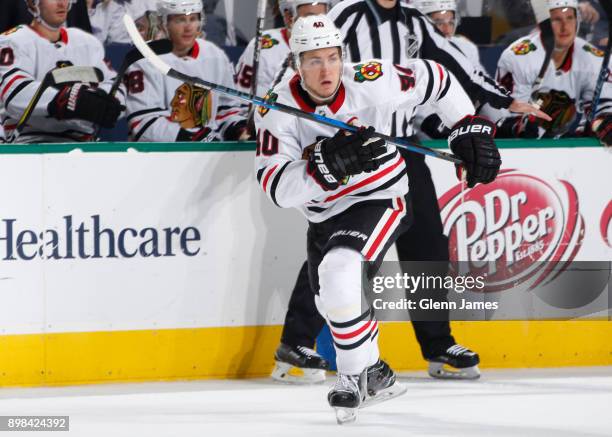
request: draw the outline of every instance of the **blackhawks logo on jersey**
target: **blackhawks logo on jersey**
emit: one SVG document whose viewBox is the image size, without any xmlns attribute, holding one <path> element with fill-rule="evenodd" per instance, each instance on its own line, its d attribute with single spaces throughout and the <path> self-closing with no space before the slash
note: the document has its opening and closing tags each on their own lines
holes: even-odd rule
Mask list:
<svg viewBox="0 0 612 437">
<path fill-rule="evenodd" d="M 367 81 L 372 81 L 376 80 L 383 75 L 382 67 L 382 63 L 372 61 L 364 64 L 359 64 L 354 66 L 355 74 L 354 80 L 361 83 Z"/>
<path fill-rule="evenodd" d="M 174 122 L 179 123 L 182 128 L 189 129 L 206 126 L 212 115 L 212 97 L 209 90 L 202 87 L 184 83 L 175 90 L 175 94 L 170 104 L 171 110 L 170 120 Z"/>
<path fill-rule="evenodd" d="M 267 94 L 263 98 L 265 102 L 272 104 L 276 103 L 278 96 L 279 95 L 271 91 L 270 89 Z M 259 114 L 263 117 L 268 113 L 270 109 L 263 106 L 259 106 L 258 110 Z"/>
<path fill-rule="evenodd" d="M 273 38 L 272 38 L 270 34 L 266 34 L 261 36 L 261 45 L 262 49 L 267 49 L 271 48 L 279 43 L 279 41 Z"/>
<path fill-rule="evenodd" d="M 530 40 L 526 39 L 516 44 L 512 47 L 512 51 L 517 55 L 525 55 L 533 51 L 537 50 L 537 48 Z"/>
<path fill-rule="evenodd" d="M 588 44 L 587 44 L 583 46 L 583 50 L 584 50 L 598 57 L 602 57 L 604 56 L 604 52 L 603 51 L 598 49 L 595 47 Z"/>
</svg>

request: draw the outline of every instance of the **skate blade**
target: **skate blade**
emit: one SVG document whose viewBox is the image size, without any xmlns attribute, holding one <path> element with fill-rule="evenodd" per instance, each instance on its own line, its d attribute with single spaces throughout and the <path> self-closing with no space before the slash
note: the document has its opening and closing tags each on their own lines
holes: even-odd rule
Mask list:
<svg viewBox="0 0 612 437">
<path fill-rule="evenodd" d="M 284 383 L 302 385 L 319 384 L 324 382 L 326 377 L 325 370 L 319 369 L 304 369 L 295 367 L 287 363 L 276 361 L 275 367 L 271 374 L 272 379 Z"/>
<path fill-rule="evenodd" d="M 480 378 L 480 372 L 478 366 L 474 366 L 465 368 L 455 368 L 444 363 L 429 362 L 428 372 L 431 377 L 439 379 L 460 380 L 474 380 Z"/>
<path fill-rule="evenodd" d="M 337 424 L 342 425 L 355 422 L 357 418 L 358 409 L 356 408 L 334 407 L 336 415 Z"/>
<path fill-rule="evenodd" d="M 396 382 L 391 386 L 380 391 L 373 396 L 366 396 L 365 400 L 361 404 L 360 408 L 364 408 L 372 406 L 392 399 L 401 396 L 407 392 L 407 387 L 400 383 Z"/>
</svg>

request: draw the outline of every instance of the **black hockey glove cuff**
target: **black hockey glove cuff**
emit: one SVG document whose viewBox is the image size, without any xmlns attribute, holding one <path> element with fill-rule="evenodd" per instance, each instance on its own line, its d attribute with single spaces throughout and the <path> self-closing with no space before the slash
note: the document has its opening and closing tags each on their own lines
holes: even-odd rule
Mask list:
<svg viewBox="0 0 612 437">
<path fill-rule="evenodd" d="M 125 108 L 117 99 L 111 96 L 101 89 L 94 89 L 82 83 L 78 83 L 71 85 L 66 85 L 60 90 L 49 104 L 47 108 L 50 116 L 59 120 L 70 119 L 78 119 L 88 121 L 104 128 L 111 128 L 115 126 L 117 120 Z"/>
<path fill-rule="evenodd" d="M 377 170 L 383 161 L 377 159 L 387 152 L 385 140 L 374 136 L 374 129 L 371 127 L 355 133 L 347 134 L 343 131 L 339 131 L 334 137 L 323 139 L 317 142 L 308 157 L 307 171 L 325 190 L 335 190 L 346 177 L 359 174 L 363 172 L 371 172 Z"/>
<path fill-rule="evenodd" d="M 450 129 L 445 126 L 439 116 L 435 114 L 431 114 L 423 120 L 420 127 L 422 132 L 428 136 L 433 139 L 442 139 L 447 138 L 450 133 Z"/>
<path fill-rule="evenodd" d="M 512 116 L 514 117 L 508 117 L 501 120 L 497 123 L 497 137 L 504 138 L 539 138 L 539 125 L 535 117 Z"/>
<path fill-rule="evenodd" d="M 499 152 L 495 144 L 494 139 L 496 131 L 495 126 L 492 122 L 484 118 L 470 115 L 462 119 L 454 126 L 448 139 L 452 152 L 462 159 L 464 163 L 463 165 L 467 174 L 467 183 L 469 188 L 473 187 L 478 183 L 489 183 L 493 181 L 497 175 L 501 166 L 501 160 Z"/>
<path fill-rule="evenodd" d="M 596 119 L 592 122 L 592 128 L 595 134 L 604 147 L 612 147 L 612 114 L 604 114 Z"/>
<path fill-rule="evenodd" d="M 252 140 L 254 137 L 251 130 L 249 128 L 247 120 L 243 120 L 235 123 L 227 128 L 224 135 L 226 141 L 245 141 Z"/>
</svg>

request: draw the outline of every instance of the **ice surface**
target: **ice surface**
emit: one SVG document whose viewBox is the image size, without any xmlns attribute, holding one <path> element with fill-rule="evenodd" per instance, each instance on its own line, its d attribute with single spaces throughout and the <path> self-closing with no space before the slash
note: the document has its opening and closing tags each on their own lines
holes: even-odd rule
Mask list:
<svg viewBox="0 0 612 437">
<path fill-rule="evenodd" d="M 367 437 L 416 436 L 592 436 L 612 436 L 612 366 L 563 369 L 484 371 L 480 381 L 436 381 L 421 373 L 402 373 L 400 380 L 408 386 L 408 393 L 401 397 L 361 411 L 356 424 L 341 426 L 336 424 L 333 412 L 327 405 L 326 394 L 334 380 L 331 375 L 325 385 L 302 387 L 277 384 L 267 379 L 102 385 L 56 388 L 0 389 L 0 415 L 70 415 L 70 432 L 51 435 L 123 437 L 194 436 L 202 437 L 299 436 Z M 41 437 L 40 433 L 20 433 L 11 435 Z"/>
</svg>

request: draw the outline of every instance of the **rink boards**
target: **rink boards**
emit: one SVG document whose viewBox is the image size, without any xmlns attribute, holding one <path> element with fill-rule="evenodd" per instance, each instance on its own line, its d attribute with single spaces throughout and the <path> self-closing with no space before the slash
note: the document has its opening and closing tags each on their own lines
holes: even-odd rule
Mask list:
<svg viewBox="0 0 612 437">
<path fill-rule="evenodd" d="M 73 151 L 74 146 L 2 146 L 0 165 L 0 329 L 0 386 L 81 383 L 113 381 L 253 376 L 269 373 L 289 295 L 305 255 L 305 220 L 295 211 L 278 209 L 262 195 L 253 175 L 253 145 L 142 145 L 138 151 L 121 144 L 97 144 Z M 529 211 L 547 208 L 557 214 L 551 225 L 561 238 L 548 243 L 560 259 L 611 260 L 612 226 L 612 155 L 588 140 L 535 143 L 507 142 L 503 154 L 505 174 L 485 192 L 460 193 L 452 166 L 429 159 L 448 231 L 461 225 L 457 211 L 459 195 L 484 221 L 482 235 L 458 235 L 451 239 L 451 251 L 460 255 L 480 241 L 495 237 L 514 221 L 527 220 L 528 213 L 507 209 L 508 225 L 501 224 L 501 216 L 487 217 L 488 201 L 521 198 L 507 205 L 527 205 Z M 584 322 L 457 322 L 453 326 L 455 336 L 481 353 L 483 367 L 531 367 L 612 364 L 612 323 L 599 320 Z M 386 323 L 381 330 L 382 353 L 399 369 L 419 369 L 424 366 L 409 325 L 402 323 Z M 521 235 L 513 232 L 505 243 L 524 246 Z"/>
</svg>

